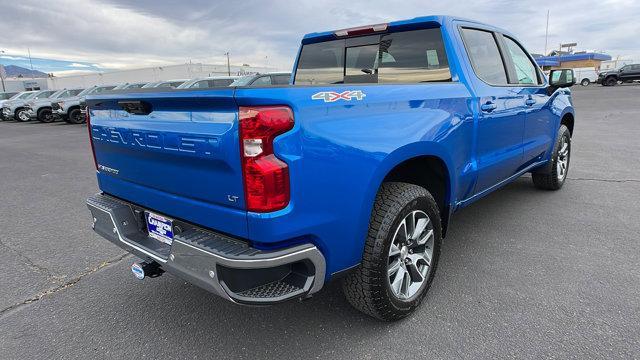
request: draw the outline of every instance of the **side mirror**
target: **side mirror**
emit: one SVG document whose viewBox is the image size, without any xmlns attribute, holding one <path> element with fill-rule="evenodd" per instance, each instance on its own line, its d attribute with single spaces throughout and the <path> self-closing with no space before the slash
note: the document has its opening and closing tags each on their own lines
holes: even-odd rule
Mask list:
<svg viewBox="0 0 640 360">
<path fill-rule="evenodd" d="M 551 93 L 559 88 L 566 87 L 570 87 L 576 84 L 574 73 L 572 69 L 556 69 L 551 71 L 549 75 L 549 92 Z"/>
</svg>

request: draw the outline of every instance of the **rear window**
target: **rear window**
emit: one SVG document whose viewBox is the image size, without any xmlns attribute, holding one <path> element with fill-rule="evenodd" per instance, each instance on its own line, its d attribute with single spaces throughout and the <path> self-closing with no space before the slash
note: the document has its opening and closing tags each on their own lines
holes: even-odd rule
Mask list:
<svg viewBox="0 0 640 360">
<path fill-rule="evenodd" d="M 451 75 L 440 28 L 434 28 L 354 38 L 304 45 L 302 49 L 296 72 L 295 85 L 352 83 L 414 83 L 451 81 Z"/>
</svg>

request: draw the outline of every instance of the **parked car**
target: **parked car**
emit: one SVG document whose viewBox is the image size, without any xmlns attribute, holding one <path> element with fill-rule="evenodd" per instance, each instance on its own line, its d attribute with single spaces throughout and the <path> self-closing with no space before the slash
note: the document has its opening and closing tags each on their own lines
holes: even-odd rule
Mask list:
<svg viewBox="0 0 640 360">
<path fill-rule="evenodd" d="M 4 120 L 4 118 L 2 108 L 4 103 L 9 100 L 14 100 L 23 94 L 24 93 L 10 93 L 6 92 L 4 93 L 0 93 L 0 120 Z"/>
<path fill-rule="evenodd" d="M 36 119 L 45 123 L 49 123 L 55 121 L 56 117 L 53 112 L 52 107 L 52 102 L 76 96 L 84 89 L 64 89 L 56 92 L 47 98 L 41 98 L 29 100 L 26 104 L 27 113 L 30 119 L 34 120 Z"/>
<path fill-rule="evenodd" d="M 424 298 L 436 272 L 442 242 L 455 212 L 529 172 L 536 187 L 547 190 L 560 190 L 567 178 L 575 116 L 569 87 L 576 83 L 571 69 L 552 70 L 548 83 L 532 57 L 512 34 L 489 25 L 448 17 L 432 16 L 304 36 L 296 62 L 292 85 L 269 87 L 243 86 L 193 92 L 155 92 L 88 96 L 89 131 L 100 193 L 87 199 L 96 233 L 141 258 L 130 269 L 140 279 L 170 272 L 237 304 L 265 305 L 310 296 L 332 279 L 341 278 L 346 297 L 357 309 L 383 320 L 396 320 L 413 312 Z"/>
<path fill-rule="evenodd" d="M 179 89 L 204 89 L 229 86 L 231 84 L 240 77 L 234 76 L 215 76 L 213 77 L 206 77 L 193 79 L 185 82 L 177 87 Z"/>
<path fill-rule="evenodd" d="M 14 100 L 6 101 L 3 105 L 3 118 L 9 120 L 16 120 L 21 122 L 25 122 L 30 120 L 28 112 L 27 102 L 31 100 L 36 100 L 49 98 L 52 94 L 56 92 L 55 90 L 37 90 L 39 91 L 24 92 L 29 94 L 28 95 L 20 96 Z"/>
<path fill-rule="evenodd" d="M 104 85 L 100 86 L 93 86 L 82 91 L 75 96 L 54 101 L 51 104 L 54 115 L 63 119 L 64 121 L 75 124 L 80 124 L 85 121 L 80 104 L 85 98 L 85 96 L 92 94 L 97 94 L 108 91 L 113 90 L 116 85 Z"/>
<path fill-rule="evenodd" d="M 601 84 L 604 86 L 613 86 L 621 82 L 627 82 L 640 81 L 640 64 L 629 64 L 624 66 L 617 70 L 613 70 L 609 71 L 601 72 L 598 77 L 597 83 Z"/>
<path fill-rule="evenodd" d="M 272 73 L 258 74 L 246 76 L 240 78 L 234 81 L 230 86 L 260 86 L 281 85 L 285 85 L 289 84 L 292 73 L 280 72 L 278 73 Z"/>
<path fill-rule="evenodd" d="M 126 83 L 118 85 L 111 90 L 115 91 L 117 90 L 136 89 L 141 88 L 147 84 L 149 84 L 145 82 L 141 82 L 143 83 Z"/>
<path fill-rule="evenodd" d="M 576 82 L 583 86 L 587 86 L 592 83 L 596 83 L 598 78 L 598 73 L 594 67 L 585 67 L 581 68 L 575 68 L 573 69 L 576 80 Z"/>
<path fill-rule="evenodd" d="M 149 83 L 141 87 L 144 88 L 176 88 L 185 82 L 189 81 L 189 79 L 176 79 L 174 80 L 170 80 L 154 82 Z"/>
<path fill-rule="evenodd" d="M 1 92 L 0 95 L 0 102 L 7 100 L 18 94 L 17 92 Z"/>
</svg>

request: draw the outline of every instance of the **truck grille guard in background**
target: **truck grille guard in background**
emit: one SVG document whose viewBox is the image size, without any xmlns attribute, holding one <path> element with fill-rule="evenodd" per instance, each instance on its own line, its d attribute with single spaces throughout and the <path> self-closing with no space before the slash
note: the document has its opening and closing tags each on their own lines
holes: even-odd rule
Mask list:
<svg viewBox="0 0 640 360">
<path fill-rule="evenodd" d="M 87 205 L 93 217 L 93 230 L 103 237 L 140 258 L 157 263 L 161 268 L 218 295 L 237 303 L 259 305 L 273 304 L 295 298 L 304 297 L 320 290 L 323 286 L 326 268 L 324 256 L 313 244 L 305 244 L 275 251 L 264 251 L 250 247 L 248 243 L 178 220 L 174 221 L 175 234 L 171 246 L 149 237 L 146 228 L 144 213 L 146 209 L 105 194 L 97 194 L 87 199 Z"/>
</svg>

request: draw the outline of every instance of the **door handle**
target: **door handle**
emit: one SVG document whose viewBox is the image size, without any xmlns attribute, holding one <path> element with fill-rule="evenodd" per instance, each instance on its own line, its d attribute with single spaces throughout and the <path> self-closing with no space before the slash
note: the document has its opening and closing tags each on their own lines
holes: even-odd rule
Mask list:
<svg viewBox="0 0 640 360">
<path fill-rule="evenodd" d="M 496 109 L 497 107 L 497 106 L 494 102 L 490 101 L 485 102 L 487 103 L 481 105 L 481 110 L 485 112 L 490 112 Z"/>
<path fill-rule="evenodd" d="M 535 104 L 536 102 L 536 100 L 532 98 L 530 98 L 525 101 L 525 103 L 526 105 L 531 106 Z"/>
</svg>

